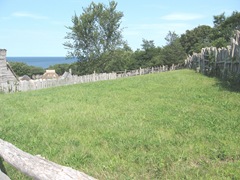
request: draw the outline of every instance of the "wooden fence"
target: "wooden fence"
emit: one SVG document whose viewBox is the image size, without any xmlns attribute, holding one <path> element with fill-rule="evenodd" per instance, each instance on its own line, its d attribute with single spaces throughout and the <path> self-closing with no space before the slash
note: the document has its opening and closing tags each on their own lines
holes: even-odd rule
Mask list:
<svg viewBox="0 0 240 180">
<path fill-rule="evenodd" d="M 4 161 L 8 162 L 8 163 L 28 176 L 38 180 L 94 180 L 96 179 L 82 172 L 76 170 L 69 167 L 60 165 L 50 161 L 39 155 L 34 156 L 21 150 L 15 146 L 8 142 L 1 139 L 0 140 L 0 158 L 3 158 Z M 10 178 L 0 170 L 0 180 L 10 180 Z"/>
<path fill-rule="evenodd" d="M 82 172 L 73 169 L 69 167 L 59 165 L 44 158 L 40 156 L 34 156 L 19 149 L 10 143 L 0 139 L 0 157 L 5 161 L 23 173 L 35 179 L 49 180 L 54 179 L 63 179 L 76 180 L 80 179 L 87 180 L 93 180 L 96 179 Z M 70 74 L 62 76 L 63 77 L 58 79 L 44 80 L 35 80 L 3 83 L 0 86 L 1 90 L 5 92 L 12 92 L 34 90 L 41 89 L 51 87 L 82 83 L 92 82 L 105 80 L 109 80 L 126 77 L 155 73 L 163 72 L 171 70 L 175 70 L 179 68 L 179 66 L 172 65 L 169 69 L 168 66 L 164 66 L 140 69 L 130 71 L 126 71 L 109 73 L 104 73 L 98 74 L 94 73 L 90 75 L 80 76 L 75 76 Z M 9 180 L 8 176 L 0 170 L 0 178 L 5 180 Z"/>
<path fill-rule="evenodd" d="M 60 86 L 75 84 L 85 83 L 98 81 L 109 80 L 133 76 L 142 75 L 146 74 L 163 72 L 171 70 L 179 69 L 179 65 L 172 65 L 171 67 L 165 66 L 156 67 L 148 68 L 140 68 L 136 70 L 123 71 L 108 73 L 99 73 L 101 74 L 94 73 L 90 75 L 78 76 L 69 74 L 65 77 L 63 76 L 57 79 L 42 79 L 26 81 L 27 80 L 21 81 L 12 81 L 0 84 L 0 91 L 3 92 L 8 93 L 22 91 L 36 90 L 46 88 Z"/>
<path fill-rule="evenodd" d="M 227 72 L 231 72 L 236 74 L 240 74 L 240 31 L 236 31 L 235 33 L 235 37 L 231 39 L 231 45 L 222 48 L 210 47 L 202 48 L 201 53 L 193 53 L 193 55 L 188 57 L 185 61 L 185 65 L 195 70 L 204 74 L 214 73 L 214 74 L 222 76 L 223 75 Z"/>
</svg>

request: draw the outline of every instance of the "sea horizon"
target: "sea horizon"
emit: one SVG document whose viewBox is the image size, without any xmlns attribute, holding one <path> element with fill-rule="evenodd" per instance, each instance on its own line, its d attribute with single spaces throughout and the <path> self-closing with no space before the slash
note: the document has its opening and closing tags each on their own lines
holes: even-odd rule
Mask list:
<svg viewBox="0 0 240 180">
<path fill-rule="evenodd" d="M 20 56 L 7 56 L 6 59 L 9 62 L 21 62 L 25 63 L 30 66 L 32 66 L 41 67 L 45 69 L 49 67 L 50 66 L 58 64 L 70 64 L 75 62 L 78 60 L 75 58 L 71 58 L 69 59 L 65 57 L 61 56 L 27 56 L 26 57 Z"/>
</svg>

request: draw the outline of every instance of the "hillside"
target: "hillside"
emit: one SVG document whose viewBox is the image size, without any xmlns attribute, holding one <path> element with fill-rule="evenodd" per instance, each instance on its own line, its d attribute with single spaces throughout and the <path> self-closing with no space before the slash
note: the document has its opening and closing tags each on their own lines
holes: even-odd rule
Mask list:
<svg viewBox="0 0 240 180">
<path fill-rule="evenodd" d="M 227 91 L 220 87 L 217 80 L 188 70 L 175 71 L 121 79 L 53 88 L 34 91 L 9 94 L 0 94 L 1 107 L 0 112 L 0 138 L 7 140 L 23 150 L 33 154 L 40 154 L 50 160 L 82 171 L 98 179 L 200 179 L 240 179 L 239 169 L 240 165 L 240 127 L 239 123 L 240 111 L 240 94 Z M 27 179 L 8 165 L 4 164 L 10 177 L 14 179 Z"/>
</svg>

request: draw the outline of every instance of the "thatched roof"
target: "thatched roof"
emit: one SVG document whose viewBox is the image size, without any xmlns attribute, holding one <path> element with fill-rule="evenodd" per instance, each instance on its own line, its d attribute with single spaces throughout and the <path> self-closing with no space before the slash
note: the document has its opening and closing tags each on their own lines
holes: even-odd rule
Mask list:
<svg viewBox="0 0 240 180">
<path fill-rule="evenodd" d="M 24 80 L 28 81 L 32 79 L 27 75 L 23 75 L 25 76 L 19 77 L 20 78 L 18 79 L 23 81 Z"/>
<path fill-rule="evenodd" d="M 58 78 L 58 74 L 54 71 L 56 70 L 45 70 L 47 71 L 43 74 L 42 79 L 57 79 Z"/>
</svg>

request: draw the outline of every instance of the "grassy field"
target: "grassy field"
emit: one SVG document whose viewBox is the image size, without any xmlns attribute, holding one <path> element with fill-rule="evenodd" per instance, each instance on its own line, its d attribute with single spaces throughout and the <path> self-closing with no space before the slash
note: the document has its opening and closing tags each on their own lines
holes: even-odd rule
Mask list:
<svg viewBox="0 0 240 180">
<path fill-rule="evenodd" d="M 216 79 L 206 77 L 189 70 L 181 70 L 115 80 L 76 85 L 12 94 L 0 94 L 0 138 L 7 140 L 23 150 L 35 155 L 40 154 L 48 159 L 63 165 L 69 166 L 84 172 L 98 179 L 240 179 L 240 93 L 230 92 L 220 87 Z M 11 179 L 29 179 L 16 171 L 4 162 L 4 164 Z"/>
</svg>

